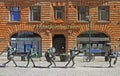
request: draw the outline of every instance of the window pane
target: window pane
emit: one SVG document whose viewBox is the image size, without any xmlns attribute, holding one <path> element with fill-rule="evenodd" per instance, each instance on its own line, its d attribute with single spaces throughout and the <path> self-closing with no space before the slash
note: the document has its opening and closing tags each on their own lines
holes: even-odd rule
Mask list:
<svg viewBox="0 0 120 76">
<path fill-rule="evenodd" d="M 17 41 L 17 52 L 24 52 L 24 41 Z"/>
<path fill-rule="evenodd" d="M 89 10 L 87 6 L 80 6 L 78 9 L 78 20 L 82 21 L 86 21 L 86 17 L 88 14 Z"/>
<path fill-rule="evenodd" d="M 31 44 L 25 44 L 25 50 L 26 52 L 30 52 L 31 46 Z"/>
<path fill-rule="evenodd" d="M 35 21 L 39 21 L 39 19 L 40 21 L 39 12 L 33 12 L 33 20 Z"/>
<path fill-rule="evenodd" d="M 109 7 L 107 6 L 101 6 L 97 9 L 99 10 L 99 15 L 98 13 L 99 17 L 98 15 L 99 18 L 97 19 L 104 21 L 108 21 L 109 19 Z"/>
<path fill-rule="evenodd" d="M 57 18 L 61 18 L 62 20 L 62 13 L 60 12 L 57 13 Z"/>
<path fill-rule="evenodd" d="M 32 42 L 34 43 L 32 44 L 35 51 L 37 52 L 41 51 L 39 49 L 39 41 L 36 40 Z"/>
<path fill-rule="evenodd" d="M 86 14 L 85 13 L 81 13 L 81 20 L 86 20 Z"/>
<path fill-rule="evenodd" d="M 13 21 L 20 21 L 20 8 L 18 7 L 11 7 L 10 10 L 10 20 Z"/>
<path fill-rule="evenodd" d="M 20 16 L 19 12 L 14 12 L 14 21 L 20 21 Z"/>
<path fill-rule="evenodd" d="M 54 7 L 54 18 L 57 19 L 64 19 L 64 7 L 60 7 L 56 6 L 58 7 Z"/>
<path fill-rule="evenodd" d="M 14 7 L 13 10 L 14 12 L 18 12 L 19 11 L 19 7 Z"/>
<path fill-rule="evenodd" d="M 12 48 L 16 48 L 17 44 L 16 46 L 16 41 L 11 41 L 11 44 Z"/>
<path fill-rule="evenodd" d="M 38 7 L 31 7 L 30 18 L 31 21 L 40 21 L 40 8 Z"/>
</svg>

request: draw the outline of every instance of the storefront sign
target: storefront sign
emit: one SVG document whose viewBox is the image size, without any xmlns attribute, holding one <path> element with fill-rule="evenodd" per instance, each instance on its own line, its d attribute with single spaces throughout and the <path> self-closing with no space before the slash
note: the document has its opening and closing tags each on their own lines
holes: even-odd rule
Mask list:
<svg viewBox="0 0 120 76">
<path fill-rule="evenodd" d="M 48 30 L 52 29 L 57 30 L 79 30 L 80 28 L 80 26 L 76 25 L 78 26 L 74 25 L 63 25 L 59 24 L 61 25 L 37 25 L 35 26 L 35 30 L 38 30 L 36 31 L 41 30 Z"/>
</svg>

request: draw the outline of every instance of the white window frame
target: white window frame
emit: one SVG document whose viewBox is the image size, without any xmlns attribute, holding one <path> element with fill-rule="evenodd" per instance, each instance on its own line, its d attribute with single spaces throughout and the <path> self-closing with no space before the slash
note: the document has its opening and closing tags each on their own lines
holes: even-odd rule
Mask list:
<svg viewBox="0 0 120 76">
<path fill-rule="evenodd" d="M 98 21 L 109 21 L 109 6 L 99 6 L 98 9 Z M 102 17 L 103 14 L 101 13 L 107 14 L 103 16 Z M 101 18 L 104 17 L 106 18 Z"/>
<path fill-rule="evenodd" d="M 89 7 L 87 6 L 79 6 L 78 9 L 78 21 L 87 21 L 86 16 L 90 15 L 89 14 Z M 85 16 L 85 19 L 82 18 L 82 14 L 84 11 L 85 15 L 84 13 Z"/>
<path fill-rule="evenodd" d="M 33 6 L 35 7 L 30 7 L 30 21 L 36 21 L 40 21 L 41 19 L 41 8 L 37 6 Z M 34 14 L 32 13 L 36 12 L 36 10 L 38 14 L 39 12 L 38 18 L 39 16 L 38 20 L 36 17 L 36 20 L 34 18 Z"/>
</svg>

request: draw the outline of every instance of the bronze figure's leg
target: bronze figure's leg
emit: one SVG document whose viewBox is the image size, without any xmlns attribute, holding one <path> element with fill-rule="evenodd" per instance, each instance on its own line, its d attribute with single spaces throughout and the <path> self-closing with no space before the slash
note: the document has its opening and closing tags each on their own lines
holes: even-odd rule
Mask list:
<svg viewBox="0 0 120 76">
<path fill-rule="evenodd" d="M 5 63 L 1 65 L 7 66 L 5 65 L 8 64 L 11 60 L 12 59 L 7 59 L 9 60 Z"/>
<path fill-rule="evenodd" d="M 114 64 L 115 65 L 117 61 L 117 57 L 115 57 Z"/>
<path fill-rule="evenodd" d="M 26 68 L 27 68 L 29 64 L 30 59 L 29 57 L 27 63 Z"/>
<path fill-rule="evenodd" d="M 50 65 L 49 63 L 48 68 L 52 65 L 51 59 L 50 61 Z"/>
<path fill-rule="evenodd" d="M 109 57 L 109 67 L 113 67 L 111 65 L 112 58 L 110 57 Z"/>
<path fill-rule="evenodd" d="M 33 67 L 35 67 L 35 64 L 32 58 L 31 57 L 32 64 L 33 62 Z"/>
<path fill-rule="evenodd" d="M 55 60 L 51 60 L 54 64 L 55 68 L 56 66 L 56 65 L 54 61 Z"/>
<path fill-rule="evenodd" d="M 72 67 L 76 64 L 75 63 L 73 58 L 72 61 L 73 63 L 71 67 Z"/>
<path fill-rule="evenodd" d="M 70 59 L 66 65 L 65 66 L 66 68 L 72 59 L 71 57 Z"/>
<path fill-rule="evenodd" d="M 17 67 L 17 65 L 13 58 L 12 59 L 12 60 L 16 67 Z"/>
</svg>

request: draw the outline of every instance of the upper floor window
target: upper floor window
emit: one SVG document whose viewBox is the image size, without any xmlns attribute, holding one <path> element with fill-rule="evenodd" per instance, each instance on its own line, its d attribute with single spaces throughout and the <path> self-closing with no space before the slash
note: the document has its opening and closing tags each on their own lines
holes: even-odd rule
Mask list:
<svg viewBox="0 0 120 76">
<path fill-rule="evenodd" d="M 20 8 L 18 7 L 10 7 L 10 21 L 20 21 Z"/>
<path fill-rule="evenodd" d="M 98 20 L 101 21 L 109 21 L 109 6 L 99 6 L 98 9 Z"/>
<path fill-rule="evenodd" d="M 78 20 L 81 21 L 86 21 L 87 20 L 86 17 L 87 16 L 89 15 L 89 7 L 87 6 L 81 6 L 79 7 L 78 8 Z"/>
<path fill-rule="evenodd" d="M 30 21 L 40 21 L 40 7 L 31 7 L 30 12 Z"/>
<path fill-rule="evenodd" d="M 55 6 L 54 9 L 54 18 L 57 19 L 64 19 L 64 6 Z"/>
</svg>

